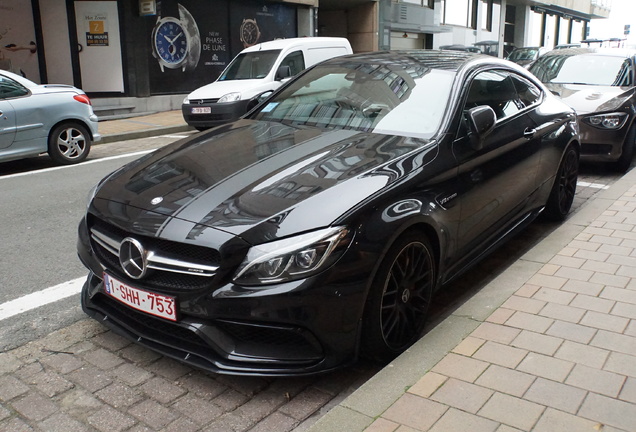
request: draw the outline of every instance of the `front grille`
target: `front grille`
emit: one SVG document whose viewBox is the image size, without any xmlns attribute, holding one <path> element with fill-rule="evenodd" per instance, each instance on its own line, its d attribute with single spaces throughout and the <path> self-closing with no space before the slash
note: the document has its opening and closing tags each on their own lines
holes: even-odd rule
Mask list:
<svg viewBox="0 0 636 432">
<path fill-rule="evenodd" d="M 192 99 L 188 102 L 192 105 L 210 104 L 218 102 L 219 98 L 211 98 L 209 99 Z"/>
<path fill-rule="evenodd" d="M 131 237 L 141 242 L 148 253 L 148 271 L 143 279 L 139 281 L 144 287 L 165 292 L 174 292 L 203 289 L 211 286 L 220 260 L 219 252 L 209 248 L 133 234 L 98 219 L 92 219 L 89 229 L 91 234 L 91 246 L 102 265 L 111 271 L 120 278 L 129 279 L 121 266 L 119 258 L 119 246 L 125 238 Z"/>
</svg>

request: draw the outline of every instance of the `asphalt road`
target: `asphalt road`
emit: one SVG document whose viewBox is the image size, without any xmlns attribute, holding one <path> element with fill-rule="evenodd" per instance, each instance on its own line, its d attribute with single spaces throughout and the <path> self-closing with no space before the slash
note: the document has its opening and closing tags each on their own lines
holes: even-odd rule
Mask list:
<svg viewBox="0 0 636 432">
<path fill-rule="evenodd" d="M 76 256 L 75 247 L 77 225 L 83 214 L 89 189 L 105 175 L 137 157 L 143 152 L 158 148 L 178 139 L 180 135 L 149 138 L 95 146 L 88 161 L 79 165 L 61 168 L 53 167 L 47 157 L 0 164 L 0 202 L 2 207 L 0 229 L 0 308 L 8 302 L 32 293 L 39 297 L 42 290 L 70 281 L 80 281 L 86 275 L 86 271 Z M 470 272 L 447 287 L 435 297 L 432 317 L 427 328 L 432 328 L 520 256 L 554 229 L 556 225 L 539 221 L 534 223 L 520 235 L 509 242 Z M 3 320 L 0 315 L 0 352 L 7 351 L 85 318 L 76 294 L 66 298 Z M 577 211 L 589 198 L 621 176 L 601 166 L 582 166 L 573 212 Z M 336 403 L 383 366 L 362 361 L 347 373 L 351 383 L 330 404 Z M 316 410 L 314 416 L 299 426 L 300 431 L 328 409 L 328 405 Z M 314 378 L 315 382 L 331 379 L 327 376 Z"/>
</svg>

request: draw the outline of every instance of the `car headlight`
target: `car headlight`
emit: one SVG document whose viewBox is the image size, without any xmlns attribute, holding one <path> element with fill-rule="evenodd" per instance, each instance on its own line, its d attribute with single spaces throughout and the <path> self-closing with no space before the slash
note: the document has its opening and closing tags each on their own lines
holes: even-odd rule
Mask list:
<svg viewBox="0 0 636 432">
<path fill-rule="evenodd" d="M 584 122 L 590 125 L 600 129 L 606 129 L 613 130 L 620 129 L 625 123 L 628 117 L 627 113 L 610 113 L 608 114 L 594 115 L 581 118 Z"/>
<path fill-rule="evenodd" d="M 321 271 L 333 264 L 344 253 L 351 241 L 350 231 L 344 227 L 334 227 L 319 230 L 280 240 L 255 246 L 249 250 L 246 257 L 234 277 L 234 282 L 241 285 L 264 285 L 295 280 L 308 277 Z"/>
<path fill-rule="evenodd" d="M 240 100 L 241 94 L 238 92 L 232 92 L 234 93 L 229 93 L 225 95 L 218 99 L 218 103 L 221 103 L 232 102 Z"/>
<path fill-rule="evenodd" d="M 188 97 L 187 97 L 183 100 L 182 104 L 189 104 L 190 102 Z"/>
</svg>

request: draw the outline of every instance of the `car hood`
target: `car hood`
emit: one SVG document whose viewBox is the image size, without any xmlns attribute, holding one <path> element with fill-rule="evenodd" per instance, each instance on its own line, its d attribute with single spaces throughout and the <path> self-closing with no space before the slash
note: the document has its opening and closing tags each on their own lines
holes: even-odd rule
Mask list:
<svg viewBox="0 0 636 432">
<path fill-rule="evenodd" d="M 277 81 L 275 86 L 271 81 L 265 79 L 247 79 L 245 80 L 238 80 L 216 81 L 199 88 L 190 93 L 187 98 L 191 100 L 202 99 L 216 99 L 230 93 L 237 92 L 241 93 L 241 99 L 247 98 L 266 90 L 270 90 L 280 85 Z"/>
<path fill-rule="evenodd" d="M 634 95 L 635 88 L 631 87 L 603 86 L 572 84 L 559 84 L 547 83 L 548 89 L 560 96 L 561 99 L 573 108 L 580 115 L 584 115 L 596 112 L 602 112 L 613 111 L 619 109 L 625 100 Z"/>
<path fill-rule="evenodd" d="M 345 130 L 327 130 L 309 127 L 295 127 L 274 123 L 240 120 L 167 146 L 122 168 L 101 185 L 92 204 L 92 211 L 120 226 L 135 226 L 139 232 L 180 241 L 196 238 L 210 228 L 236 235 L 253 244 L 329 225 L 374 194 L 408 176 L 414 175 L 435 154 L 434 141 Z"/>
</svg>

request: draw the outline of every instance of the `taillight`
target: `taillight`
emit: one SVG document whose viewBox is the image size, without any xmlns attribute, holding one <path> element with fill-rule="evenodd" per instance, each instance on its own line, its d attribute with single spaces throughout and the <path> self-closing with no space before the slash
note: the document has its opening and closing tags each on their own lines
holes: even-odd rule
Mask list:
<svg viewBox="0 0 636 432">
<path fill-rule="evenodd" d="M 76 101 L 87 104 L 88 105 L 92 105 L 90 100 L 89 97 L 84 94 L 79 94 L 81 95 L 74 95 L 73 97 Z"/>
</svg>

